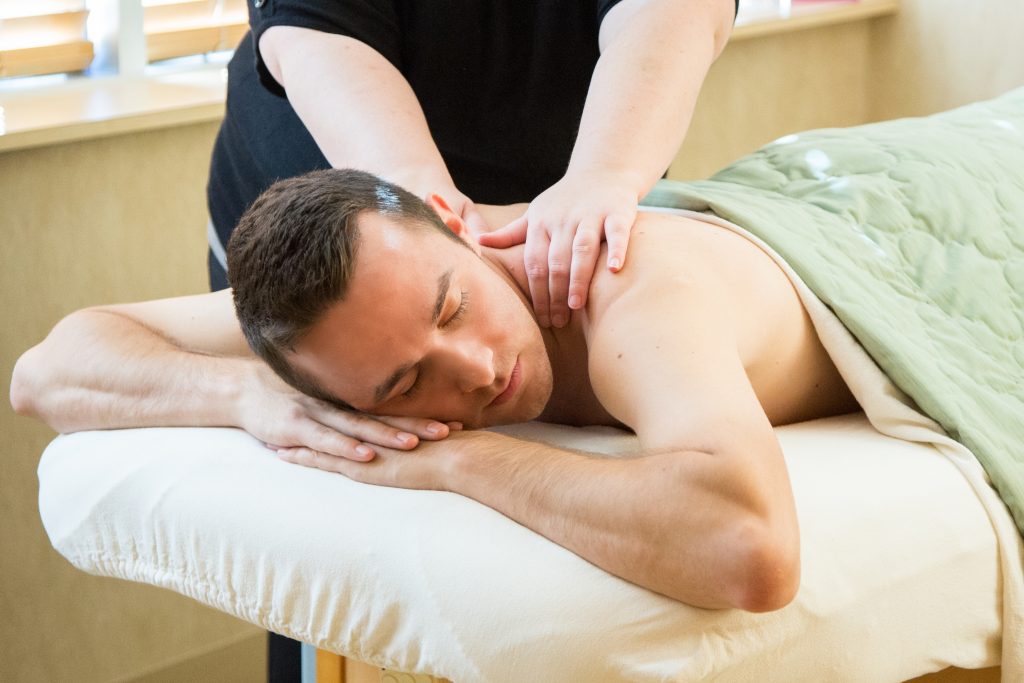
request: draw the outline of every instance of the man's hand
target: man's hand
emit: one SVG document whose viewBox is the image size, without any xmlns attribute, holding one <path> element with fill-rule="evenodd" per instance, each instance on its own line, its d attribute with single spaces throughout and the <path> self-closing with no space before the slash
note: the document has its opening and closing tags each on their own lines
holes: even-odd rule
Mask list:
<svg viewBox="0 0 1024 683">
<path fill-rule="evenodd" d="M 440 490 L 451 490 L 453 470 L 457 456 L 472 442 L 479 444 L 481 440 L 497 436 L 488 432 L 458 432 L 439 443 L 423 442 L 412 451 L 381 447 L 376 447 L 377 457 L 368 462 L 358 462 L 345 457 L 338 457 L 310 447 L 284 448 L 276 449 L 279 458 L 287 462 L 341 474 L 353 480 L 368 484 L 413 489 Z"/>
<path fill-rule="evenodd" d="M 242 393 L 237 423 L 245 430 L 275 450 L 304 451 L 325 459 L 367 461 L 390 449 L 408 450 L 416 447 L 422 440 L 444 440 L 451 431 L 461 429 L 458 423 L 447 424 L 420 418 L 398 417 L 377 417 L 341 410 L 325 402 L 305 395 L 288 386 L 259 361 L 253 361 L 251 374 Z"/>
<path fill-rule="evenodd" d="M 562 327 L 568 322 L 570 311 L 584 308 L 604 238 L 608 244 L 607 267 L 615 273 L 624 266 L 631 227 L 636 217 L 639 194 L 634 188 L 636 180 L 619 174 L 596 170 L 589 172 L 570 173 L 535 199 L 521 217 L 501 229 L 479 236 L 480 245 L 503 248 L 525 242 L 524 261 L 534 307 L 540 326 Z"/>
</svg>

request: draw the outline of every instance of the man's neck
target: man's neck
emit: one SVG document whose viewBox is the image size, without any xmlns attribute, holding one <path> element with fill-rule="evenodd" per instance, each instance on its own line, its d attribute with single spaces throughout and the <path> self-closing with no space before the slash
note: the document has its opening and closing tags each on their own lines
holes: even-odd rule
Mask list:
<svg viewBox="0 0 1024 683">
<path fill-rule="evenodd" d="M 553 374 L 553 391 L 548 404 L 538 419 L 547 422 L 582 425 L 602 424 L 620 426 L 600 405 L 593 393 L 589 380 L 587 343 L 584 328 L 584 312 L 574 311 L 570 316 L 569 323 L 563 328 L 540 328 Z M 524 246 L 519 245 L 504 249 L 482 248 L 482 258 L 501 277 L 507 282 L 536 320 L 523 258 Z"/>
</svg>

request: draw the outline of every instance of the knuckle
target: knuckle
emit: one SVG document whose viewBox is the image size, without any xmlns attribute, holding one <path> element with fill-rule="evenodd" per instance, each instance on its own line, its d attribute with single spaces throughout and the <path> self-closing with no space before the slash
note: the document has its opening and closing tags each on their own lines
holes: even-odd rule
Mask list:
<svg viewBox="0 0 1024 683">
<path fill-rule="evenodd" d="M 549 272 L 552 277 L 562 277 L 568 275 L 570 268 L 570 264 L 560 259 L 552 259 L 549 264 Z"/>
<path fill-rule="evenodd" d="M 593 242 L 577 240 L 573 245 L 572 251 L 575 256 L 587 256 L 594 253 L 595 246 Z"/>
<path fill-rule="evenodd" d="M 284 416 L 287 420 L 294 421 L 298 421 L 304 419 L 307 414 L 305 409 L 300 405 L 296 404 L 292 404 L 285 409 Z"/>
<path fill-rule="evenodd" d="M 527 276 L 530 280 L 535 280 L 546 279 L 548 270 L 546 263 L 538 262 L 528 262 L 525 264 Z"/>
</svg>

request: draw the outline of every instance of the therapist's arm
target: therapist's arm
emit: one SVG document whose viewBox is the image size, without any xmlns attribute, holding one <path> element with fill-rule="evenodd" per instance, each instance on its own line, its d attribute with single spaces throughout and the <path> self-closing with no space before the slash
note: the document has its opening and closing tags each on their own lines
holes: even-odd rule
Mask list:
<svg viewBox="0 0 1024 683">
<path fill-rule="evenodd" d="M 260 52 L 269 72 L 286 91 L 289 101 L 331 165 L 337 168 L 355 168 L 373 173 L 410 191 L 421 198 L 431 193 L 439 194 L 476 232 L 486 227 L 471 200 L 456 188 L 430 132 L 421 107 L 411 87 L 399 71 L 375 49 L 353 38 L 297 27 L 275 26 L 264 31 L 259 42 Z"/>
<path fill-rule="evenodd" d="M 625 263 L 629 236 L 639 201 L 665 172 L 686 135 L 700 90 L 710 66 L 726 46 L 734 18 L 734 0 L 624 0 L 609 11 L 600 28 L 601 55 L 594 72 L 573 153 L 564 178 L 533 200 L 526 214 L 512 224 L 481 237 L 481 245 L 500 247 L 526 241 L 524 257 L 535 309 L 541 325 L 567 323 L 570 310 L 584 307 L 603 236 L 608 240 L 607 268 L 617 272 Z"/>
<path fill-rule="evenodd" d="M 242 428 L 268 444 L 312 447 L 344 458 L 369 459 L 359 448 L 385 446 L 402 449 L 415 447 L 419 438 L 432 439 L 447 437 L 448 426 L 428 420 L 408 418 L 373 418 L 344 411 L 297 392 L 278 378 L 249 351 L 234 315 L 230 289 L 216 293 L 131 304 L 96 307 L 75 312 L 60 321 L 42 343 L 25 352 L 15 365 L 10 390 L 11 404 L 18 413 L 40 419 L 59 432 L 158 426 L 230 426 Z M 417 436 L 402 436 L 403 430 Z"/>
</svg>

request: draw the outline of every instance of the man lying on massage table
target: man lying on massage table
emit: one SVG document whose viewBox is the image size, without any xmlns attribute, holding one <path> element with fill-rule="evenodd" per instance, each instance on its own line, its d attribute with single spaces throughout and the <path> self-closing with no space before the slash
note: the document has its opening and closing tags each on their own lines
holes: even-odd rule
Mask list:
<svg viewBox="0 0 1024 683">
<path fill-rule="evenodd" d="M 564 328 L 540 329 L 533 317 L 521 246 L 503 250 L 482 248 L 469 239 L 464 222 L 435 196 L 425 202 L 362 171 L 330 170 L 279 182 L 258 199 L 244 216 L 229 247 L 231 291 L 77 311 L 60 322 L 42 343 L 25 353 L 15 368 L 11 400 L 18 412 L 37 416 L 59 431 L 169 425 L 238 426 L 277 449 L 282 458 L 373 484 L 453 491 L 476 499 L 624 579 L 693 605 L 762 611 L 780 608 L 793 598 L 799 583 L 799 534 L 786 468 L 771 426 L 853 411 L 859 408 L 824 350 L 791 283 L 773 260 L 750 241 L 723 228 L 679 215 L 640 213 L 632 233 L 627 269 L 595 274 L 586 305 Z M 638 436 L 644 455 L 626 460 L 598 458 L 488 432 L 459 430 L 538 419 L 565 424 L 629 426 Z"/>
</svg>

